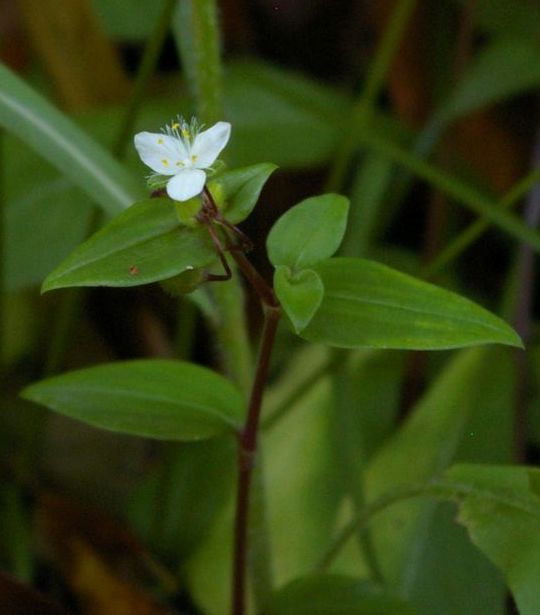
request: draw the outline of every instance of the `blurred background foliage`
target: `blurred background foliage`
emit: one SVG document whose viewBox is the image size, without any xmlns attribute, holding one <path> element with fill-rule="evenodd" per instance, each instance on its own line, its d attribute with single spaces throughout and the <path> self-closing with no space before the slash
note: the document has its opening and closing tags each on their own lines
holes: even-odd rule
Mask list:
<svg viewBox="0 0 540 615">
<path fill-rule="evenodd" d="M 266 479 L 278 585 L 309 572 L 325 550 L 333 531 L 356 507 L 396 485 L 428 479 L 457 461 L 536 464 L 540 445 L 540 363 L 533 247 L 540 208 L 540 195 L 530 172 L 539 166 L 540 5 L 535 0 L 453 0 L 408 2 L 412 15 L 386 63 L 380 50 L 398 3 L 393 0 L 219 0 L 223 55 L 224 116 L 234 127 L 227 160 L 231 167 L 270 161 L 280 166 L 244 229 L 255 241 L 254 261 L 269 274 L 263 240 L 276 217 L 300 199 L 331 188 L 351 197 L 351 225 L 341 250 L 344 255 L 367 256 L 454 289 L 499 312 L 514 324 L 529 346 L 526 354 L 492 348 L 454 353 L 356 352 L 348 356 L 305 347 L 282 330 L 274 357 L 274 381 L 266 402 Z M 119 358 L 180 356 L 221 369 L 220 354 L 206 320 L 188 299 L 177 303 L 155 286 L 132 290 L 61 291 L 41 298 L 38 289 L 44 277 L 105 218 L 119 211 L 122 199 L 145 194 L 144 169 L 134 154 L 130 137 L 138 130 L 155 131 L 177 114 L 194 112 L 189 83 L 177 49 L 189 43 L 190 27 L 170 0 L 0 0 L 0 55 L 4 64 L 74 121 L 72 137 L 87 153 L 96 174 L 105 168 L 124 190 L 117 201 L 77 181 L 79 162 L 55 151 L 56 115 L 36 101 L 31 128 L 20 129 L 2 96 L 9 79 L 0 74 L 0 106 L 6 130 L 1 133 L 2 269 L 2 380 L 0 513 L 2 521 L 0 563 L 12 577 L 0 575 L 1 612 L 166 613 L 222 613 L 227 602 L 234 446 L 220 439 L 194 444 L 161 444 L 97 431 L 44 411 L 16 397 L 23 384 L 57 371 Z M 500 574 L 454 522 L 455 508 L 416 501 L 392 508 L 374 521 L 372 536 L 386 579 L 421 613 L 505 613 L 513 608 Z M 361 539 L 342 552 L 333 569 L 358 577 L 369 575 Z M 250 297 L 246 298 L 250 337 L 256 342 L 261 318 Z M 152 43 L 158 60 L 142 82 L 136 77 Z M 523 206 L 512 216 L 493 213 L 497 206 Z M 112 153 L 109 157 L 94 149 L 94 140 Z"/>
</svg>

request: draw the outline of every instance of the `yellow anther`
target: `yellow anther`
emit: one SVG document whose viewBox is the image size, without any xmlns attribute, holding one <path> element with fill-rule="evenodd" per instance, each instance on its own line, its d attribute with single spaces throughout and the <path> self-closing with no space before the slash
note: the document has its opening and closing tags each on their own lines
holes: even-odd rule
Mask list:
<svg viewBox="0 0 540 615">
<path fill-rule="evenodd" d="M 180 126 L 181 125 L 177 122 L 173 122 L 171 126 L 172 130 L 177 130 Z"/>
<path fill-rule="evenodd" d="M 191 155 L 191 160 L 194 164 L 197 159 L 199 157 L 196 155 Z"/>
<path fill-rule="evenodd" d="M 179 162 L 176 162 L 176 166 L 181 167 L 185 166 L 184 165 L 181 161 L 177 161 Z"/>
<path fill-rule="evenodd" d="M 166 159 L 162 159 L 161 162 L 162 162 L 164 166 L 169 166 L 169 161 Z"/>
<path fill-rule="evenodd" d="M 159 138 L 157 142 L 159 144 L 163 144 L 164 142 L 165 141 L 161 138 Z"/>
<path fill-rule="evenodd" d="M 191 134 L 189 130 L 185 128 L 183 128 L 181 132 L 181 133 L 183 137 L 188 139 L 191 138 Z"/>
</svg>

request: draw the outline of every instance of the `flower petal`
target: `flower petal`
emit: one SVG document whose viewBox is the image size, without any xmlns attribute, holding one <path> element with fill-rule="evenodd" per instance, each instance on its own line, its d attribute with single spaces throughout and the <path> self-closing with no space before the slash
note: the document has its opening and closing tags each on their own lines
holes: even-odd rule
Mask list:
<svg viewBox="0 0 540 615">
<path fill-rule="evenodd" d="M 185 166 L 185 162 L 188 154 L 184 145 L 180 140 L 172 136 L 158 133 L 142 132 L 135 135 L 134 139 L 134 143 L 140 157 L 144 163 L 157 173 L 164 175 L 174 175 Z"/>
<path fill-rule="evenodd" d="M 168 181 L 167 188 L 168 196 L 177 201 L 186 201 L 202 192 L 206 179 L 206 175 L 204 171 L 197 169 L 183 169 Z"/>
<path fill-rule="evenodd" d="M 194 168 L 202 169 L 207 168 L 212 165 L 226 145 L 230 137 L 231 128 L 231 124 L 227 122 L 219 122 L 210 128 L 198 134 L 195 139 L 191 148 L 191 154 Z"/>
</svg>

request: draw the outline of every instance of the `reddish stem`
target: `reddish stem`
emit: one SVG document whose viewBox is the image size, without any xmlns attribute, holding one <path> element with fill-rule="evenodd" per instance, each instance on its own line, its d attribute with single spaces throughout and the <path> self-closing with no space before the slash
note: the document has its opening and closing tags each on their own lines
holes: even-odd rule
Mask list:
<svg viewBox="0 0 540 615">
<path fill-rule="evenodd" d="M 239 450 L 238 465 L 239 471 L 237 492 L 236 515 L 234 533 L 233 574 L 232 615 L 244 615 L 245 609 L 247 566 L 249 516 L 251 479 L 256 456 L 258 435 L 263 392 L 267 377 L 270 359 L 280 315 L 280 309 L 276 306 L 265 306 L 265 318 L 256 371 L 249 402 L 245 426 L 239 438 Z"/>
</svg>

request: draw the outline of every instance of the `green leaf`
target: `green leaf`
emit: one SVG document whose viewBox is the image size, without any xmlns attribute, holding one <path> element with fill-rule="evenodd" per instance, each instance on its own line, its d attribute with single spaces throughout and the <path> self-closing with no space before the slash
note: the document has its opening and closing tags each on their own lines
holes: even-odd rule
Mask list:
<svg viewBox="0 0 540 615">
<path fill-rule="evenodd" d="M 269 615 L 413 615 L 416 611 L 408 605 L 400 598 L 387 592 L 370 582 L 341 575 L 317 574 L 294 580 L 274 595 L 268 608 Z"/>
<path fill-rule="evenodd" d="M 279 266 L 275 269 L 274 278 L 274 286 L 276 294 L 285 312 L 292 322 L 295 332 L 298 333 L 307 326 L 320 305 L 324 294 L 324 288 L 321 279 L 315 271 L 307 269 L 293 274 L 288 267 Z"/>
<path fill-rule="evenodd" d="M 540 46 L 535 37 L 525 38 L 518 37 L 510 39 L 496 41 L 485 48 L 471 63 L 454 93 L 449 99 L 444 107 L 443 116 L 447 119 L 456 119 L 486 106 L 494 104 L 515 95 L 537 87 L 540 83 Z"/>
<path fill-rule="evenodd" d="M 501 569 L 513 594 L 521 615 L 535 615 L 540 612 L 540 514 L 540 471 L 535 468 L 464 464 L 452 468 L 447 474 L 447 478 L 456 485 L 456 490 L 459 494 L 459 520 L 467 529 L 473 542 Z"/>
<path fill-rule="evenodd" d="M 93 207 L 88 198 L 62 177 L 43 184 L 24 195 L 9 202 L 6 212 L 6 243 L 5 266 L 6 285 L 9 290 L 16 291 L 41 282 L 45 276 L 83 240 L 89 229 Z"/>
<path fill-rule="evenodd" d="M 506 364 L 499 370 L 499 364 L 493 362 L 492 348 L 478 348 L 458 353 L 441 373 L 433 385 L 415 407 L 407 420 L 372 459 L 366 473 L 366 498 L 371 502 L 406 485 L 423 483 L 441 475 L 453 462 L 463 444 L 470 436 L 471 417 L 478 413 L 484 415 L 501 410 L 495 399 L 499 389 L 498 379 L 506 371 Z M 436 507 L 435 501 L 415 499 L 396 504 L 376 516 L 372 524 L 372 536 L 385 579 L 407 597 L 415 595 L 424 575 L 431 574 L 429 568 L 423 568 L 424 554 L 432 535 L 430 530 Z M 432 584 L 437 578 L 429 576 Z M 443 580 L 446 588 L 450 582 Z M 475 603 L 471 600 L 469 606 Z"/>
<path fill-rule="evenodd" d="M 504 37 L 517 38 L 531 37 L 535 38 L 540 28 L 540 10 L 537 4 L 526 0 L 477 0 L 473 7 L 475 21 L 480 27 L 498 38 Z M 460 0 L 462 4 L 466 0 Z"/>
<path fill-rule="evenodd" d="M 91 139 L 70 120 L 7 68 L 0 64 L 0 126 L 15 135 L 53 165 L 101 206 L 108 213 L 113 214 L 118 213 L 130 205 L 142 195 L 143 184 L 136 181 L 106 150 Z"/>
<path fill-rule="evenodd" d="M 137 0 L 116 0 L 112 2 L 105 0 L 91 0 L 94 8 L 104 26 L 105 30 L 112 38 L 128 42 L 143 41 L 151 32 L 154 25 L 158 19 L 163 6 L 167 0 L 158 0 L 149 4 L 143 4 Z"/>
<path fill-rule="evenodd" d="M 227 151 L 233 161 L 240 166 L 254 164 L 261 160 L 273 160 L 279 167 L 304 168 L 319 165 L 330 159 L 347 127 L 347 120 L 350 116 L 351 100 L 336 89 L 322 85 L 297 72 L 285 70 L 260 61 L 240 60 L 226 66 L 224 83 L 226 115 L 233 125 L 233 135 Z"/>
<path fill-rule="evenodd" d="M 270 163 L 263 163 L 233 170 L 223 173 L 209 183 L 209 188 L 218 202 L 225 201 L 225 218 L 235 225 L 247 218 L 257 203 L 262 189 L 267 180 L 277 166 Z"/>
<path fill-rule="evenodd" d="M 365 256 L 369 251 L 377 233 L 381 231 L 389 215 L 388 208 L 383 206 L 386 202 L 385 197 L 394 174 L 394 163 L 387 158 L 377 153 L 366 153 L 358 167 L 351 188 L 351 204 L 348 224 L 340 251 L 340 256 L 357 257 Z"/>
<path fill-rule="evenodd" d="M 335 467 L 331 441 L 328 432 L 328 424 L 331 411 L 328 381 L 325 377 L 309 388 L 301 399 L 294 402 L 292 411 L 265 433 L 263 442 L 265 487 L 268 495 L 268 514 L 275 564 L 276 585 L 280 585 L 311 571 L 315 562 L 321 557 L 335 529 L 335 521 L 340 502 L 339 475 Z M 220 518 L 204 542 L 186 564 L 185 572 L 190 594 L 201 611 L 209 615 L 223 615 L 223 606 L 230 598 L 230 563 L 232 555 L 231 532 L 234 516 L 234 501 L 231 497 L 230 507 Z M 287 367 L 284 377 L 268 390 L 264 404 L 273 407 L 286 397 L 304 375 L 326 359 L 322 347 L 306 346 Z M 208 579 L 212 579 L 212 592 L 208 591 Z"/>
<path fill-rule="evenodd" d="M 237 447 L 234 439 L 224 436 L 200 442 L 166 444 L 162 463 L 142 476 L 140 484 L 132 491 L 129 503 L 130 526 L 135 529 L 137 537 L 167 560 L 184 559 L 206 535 L 235 488 Z"/>
<path fill-rule="evenodd" d="M 167 199 L 149 199 L 133 205 L 81 245 L 47 277 L 42 287 L 43 292 L 69 286 L 134 286 L 167 279 L 184 272 L 193 270 L 211 263 L 216 257 L 215 250 L 204 228 L 193 229 L 180 225 L 172 202 Z"/>
<path fill-rule="evenodd" d="M 427 534 L 420 538 L 423 547 L 413 561 L 416 573 L 408 575 L 412 580 L 410 588 L 410 600 L 426 613 L 436 612 L 440 615 L 452 615 L 463 612 L 472 615 L 501 615 L 505 613 L 506 588 L 502 575 L 492 563 L 471 542 L 465 528 L 455 523 L 455 506 L 450 503 L 440 503 L 436 508 Z M 513 455 L 513 430 L 516 371 L 512 353 L 503 347 L 490 346 L 485 348 L 478 357 L 478 364 L 471 367 L 472 377 L 458 385 L 470 390 L 463 395 L 476 395 L 476 401 L 464 401 L 470 408 L 467 421 L 464 425 L 460 444 L 455 454 L 455 460 L 479 463 L 510 463 Z"/>
<path fill-rule="evenodd" d="M 394 270 L 378 263 L 362 259 L 342 258 L 332 258 L 313 267 L 322 279 L 325 291 L 321 306 L 307 327 L 302 332 L 302 336 L 309 341 L 347 348 L 366 347 L 413 349 L 441 349 L 489 343 L 498 343 L 522 347 L 521 340 L 509 325 L 480 306 L 458 295 Z"/>
<path fill-rule="evenodd" d="M 190 363 L 155 359 L 151 360 L 139 360 L 100 365 L 67 373 L 38 382 L 26 388 L 21 395 L 26 399 L 38 403 L 67 416 L 100 428 L 133 435 L 165 440 L 198 440 L 238 429 L 242 412 L 243 400 L 238 390 L 226 379 L 206 368 Z"/>
<path fill-rule="evenodd" d="M 309 267 L 333 255 L 340 245 L 346 228 L 349 202 L 345 197 L 335 194 L 325 194 L 306 199 L 283 214 L 273 226 L 267 240 L 268 257 L 274 266 L 285 265 L 294 270 Z"/>
</svg>

